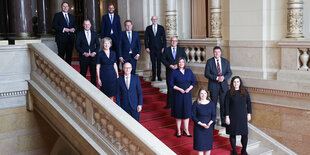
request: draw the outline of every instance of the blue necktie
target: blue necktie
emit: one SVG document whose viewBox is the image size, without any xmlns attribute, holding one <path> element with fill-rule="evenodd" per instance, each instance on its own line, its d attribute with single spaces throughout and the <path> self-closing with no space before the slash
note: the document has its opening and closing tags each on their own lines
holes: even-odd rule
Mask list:
<svg viewBox="0 0 310 155">
<path fill-rule="evenodd" d="M 112 14 L 110 15 L 111 19 L 111 25 L 113 22 L 113 15 Z"/>
<path fill-rule="evenodd" d="M 68 28 L 69 26 L 69 22 L 67 14 L 65 14 L 65 18 Z"/>
<path fill-rule="evenodd" d="M 130 36 L 130 32 L 128 32 L 128 39 L 131 45 L 131 41 L 132 41 Z"/>
<path fill-rule="evenodd" d="M 176 52 L 174 47 L 173 49 L 173 57 L 175 60 L 176 56 Z"/>
</svg>

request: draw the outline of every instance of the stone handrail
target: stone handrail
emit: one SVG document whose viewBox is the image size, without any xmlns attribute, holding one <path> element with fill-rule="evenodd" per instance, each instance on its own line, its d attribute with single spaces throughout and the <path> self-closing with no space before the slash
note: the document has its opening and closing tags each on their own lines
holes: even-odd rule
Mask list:
<svg viewBox="0 0 310 155">
<path fill-rule="evenodd" d="M 71 67 L 61 59 L 52 51 L 43 44 L 37 43 L 39 44 L 29 44 L 29 48 L 31 60 L 31 80 L 28 82 L 34 86 L 41 81 L 41 85 L 46 85 L 45 90 L 50 91 L 52 95 L 59 96 L 55 102 L 61 107 L 68 107 L 67 111 L 72 111 L 75 122 L 81 126 L 85 125 L 83 132 L 94 139 L 94 144 L 89 144 L 95 146 L 99 146 L 97 153 L 100 154 L 110 154 L 108 152 L 115 154 L 131 154 L 135 155 L 158 154 L 176 154 L 159 140 L 140 124 L 131 117 L 116 104 L 103 94 L 100 90 L 95 87 Z"/>
<path fill-rule="evenodd" d="M 185 39 L 179 40 L 179 46 L 184 48 L 186 54 L 188 58 L 188 62 L 190 63 L 201 64 L 205 64 L 208 57 L 207 51 L 212 51 L 212 48 L 217 45 L 218 45 L 220 40 L 218 39 L 211 39 L 207 38 L 209 39 Z"/>
<path fill-rule="evenodd" d="M 281 41 L 278 43 L 281 48 L 282 58 L 286 59 L 287 60 L 282 60 L 282 64 L 281 69 L 288 70 L 292 70 L 309 71 L 310 66 L 309 62 L 310 60 L 309 56 L 310 48 L 310 41 L 308 40 L 302 40 L 304 41 L 298 40 L 283 40 L 285 41 Z"/>
</svg>

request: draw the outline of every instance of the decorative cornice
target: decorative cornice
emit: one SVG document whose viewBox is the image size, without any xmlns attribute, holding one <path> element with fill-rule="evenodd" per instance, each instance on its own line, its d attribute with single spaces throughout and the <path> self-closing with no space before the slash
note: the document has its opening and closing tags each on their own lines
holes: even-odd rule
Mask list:
<svg viewBox="0 0 310 155">
<path fill-rule="evenodd" d="M 9 97 L 24 96 L 27 94 L 27 90 L 23 90 L 19 91 L 15 91 L 9 92 L 4 92 L 0 93 L 0 98 Z"/>
<path fill-rule="evenodd" d="M 268 94 L 276 95 L 281 96 L 298 97 L 310 97 L 310 93 L 296 92 L 290 91 L 280 90 L 272 89 L 260 88 L 250 87 L 246 87 L 249 92 L 261 93 Z"/>
</svg>

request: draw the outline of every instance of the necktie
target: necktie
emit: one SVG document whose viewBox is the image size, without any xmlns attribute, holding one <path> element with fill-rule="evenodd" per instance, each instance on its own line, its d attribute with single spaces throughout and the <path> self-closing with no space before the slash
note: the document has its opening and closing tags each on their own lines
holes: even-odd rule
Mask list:
<svg viewBox="0 0 310 155">
<path fill-rule="evenodd" d="M 111 25 L 113 22 L 113 15 L 112 14 L 110 15 Z"/>
<path fill-rule="evenodd" d="M 127 75 L 125 82 L 127 89 L 129 89 L 129 77 Z"/>
<path fill-rule="evenodd" d="M 176 52 L 174 47 L 173 49 L 173 57 L 175 60 L 176 56 Z"/>
<path fill-rule="evenodd" d="M 128 39 L 130 43 L 131 44 L 132 39 L 131 41 L 130 30 L 128 33 Z"/>
<path fill-rule="evenodd" d="M 217 58 L 217 65 L 216 63 L 217 68 L 217 72 L 220 77 L 222 75 L 220 67 L 219 60 Z"/>
<path fill-rule="evenodd" d="M 69 21 L 68 16 L 69 15 L 65 14 L 65 18 L 68 28 L 69 26 Z"/>
<path fill-rule="evenodd" d="M 89 46 L 90 44 L 91 38 L 90 37 L 90 33 L 91 32 L 87 31 L 87 41 Z"/>
<path fill-rule="evenodd" d="M 156 36 L 157 30 L 156 29 L 156 25 L 153 25 L 153 30 L 154 36 Z"/>
</svg>

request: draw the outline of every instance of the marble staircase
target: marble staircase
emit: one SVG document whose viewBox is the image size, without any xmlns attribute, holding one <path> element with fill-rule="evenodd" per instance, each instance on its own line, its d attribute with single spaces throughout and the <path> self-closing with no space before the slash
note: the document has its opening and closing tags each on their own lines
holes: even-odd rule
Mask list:
<svg viewBox="0 0 310 155">
<path fill-rule="evenodd" d="M 258 140 L 252 139 L 251 140 L 251 135 L 249 135 L 248 145 L 247 148 L 247 152 L 252 155 L 273 155 L 273 149 L 269 148 L 262 144 L 262 142 Z M 159 88 L 160 88 L 160 92 L 165 93 L 167 93 L 166 79 L 162 81 L 156 81 L 152 82 L 152 86 Z M 223 137 L 229 138 L 229 135 L 226 134 L 226 129 L 217 124 L 215 127 L 216 130 L 219 130 L 219 135 Z M 143 76 L 143 79 L 146 80 L 150 80 L 151 78 L 150 79 L 151 74 L 150 71 L 137 71 L 137 73 L 139 76 Z M 237 136 L 237 146 L 241 146 L 242 148 L 241 141 L 240 143 L 241 136 Z M 218 103 L 217 111 L 220 111 L 219 110 L 219 105 Z M 218 113 L 220 112 L 216 112 Z M 219 117 L 218 115 L 217 117 Z"/>
</svg>

